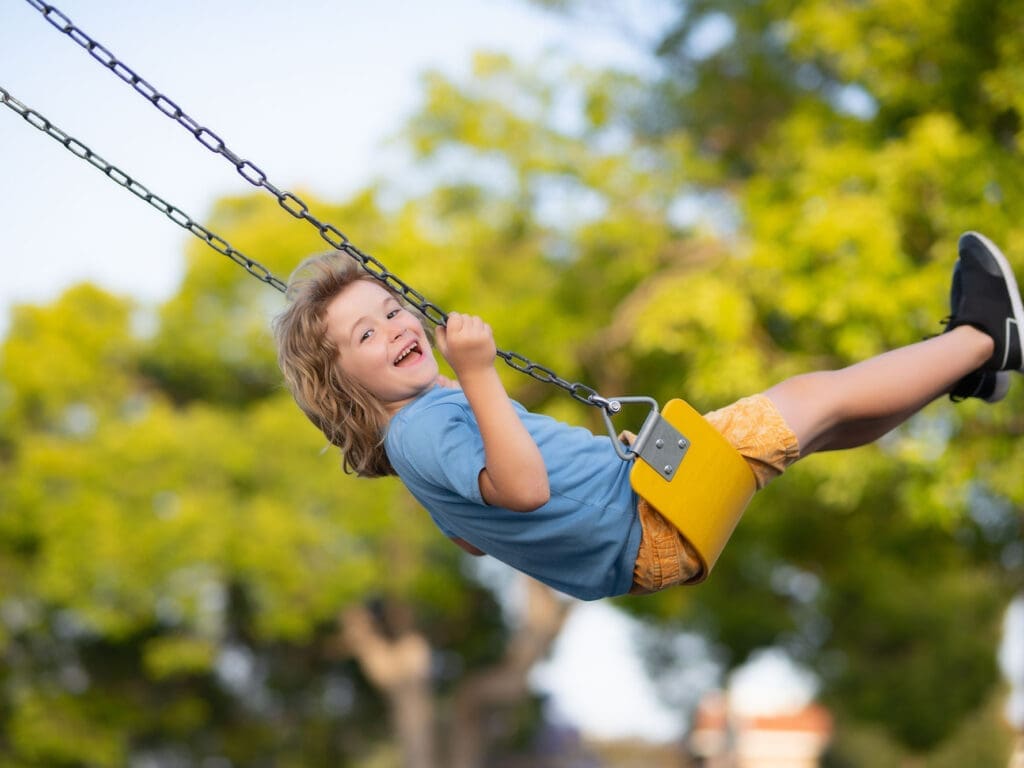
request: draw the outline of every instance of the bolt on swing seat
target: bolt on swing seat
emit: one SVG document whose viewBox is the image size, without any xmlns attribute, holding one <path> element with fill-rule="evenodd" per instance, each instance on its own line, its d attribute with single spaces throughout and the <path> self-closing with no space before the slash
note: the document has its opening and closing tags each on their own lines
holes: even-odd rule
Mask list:
<svg viewBox="0 0 1024 768">
<path fill-rule="evenodd" d="M 708 577 L 757 488 L 754 474 L 741 455 L 701 414 L 681 399 L 670 400 L 659 415 L 657 402 L 648 397 L 622 397 L 612 402 L 647 402 L 653 407 L 631 447 L 626 448 L 615 438 L 609 415 L 604 414 L 617 451 L 622 459 L 638 458 L 631 471 L 630 478 L 633 490 L 681 532 L 699 556 L 702 572 L 689 583 L 698 583 Z"/>
</svg>

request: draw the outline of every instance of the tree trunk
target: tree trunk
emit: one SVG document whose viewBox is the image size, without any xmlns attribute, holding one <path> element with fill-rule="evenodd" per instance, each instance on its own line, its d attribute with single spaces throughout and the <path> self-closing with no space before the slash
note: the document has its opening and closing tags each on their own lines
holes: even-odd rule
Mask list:
<svg viewBox="0 0 1024 768">
<path fill-rule="evenodd" d="M 407 616 L 390 616 L 387 624 L 402 627 L 394 639 L 389 638 L 371 612 L 361 605 L 349 608 L 341 615 L 341 638 L 345 648 L 357 661 L 368 680 L 384 694 L 389 703 L 404 768 L 434 768 L 437 758 L 435 741 L 436 707 L 431 681 L 431 649 L 428 640 L 413 628 Z M 488 715 L 497 708 L 517 703 L 528 693 L 527 678 L 532 666 L 547 654 L 561 629 L 572 603 L 561 598 L 552 589 L 523 576 L 525 599 L 502 659 L 492 667 L 475 672 L 458 685 L 454 694 L 447 768 L 481 768 L 486 752 Z"/>
<path fill-rule="evenodd" d="M 526 595 L 523 609 L 502 659 L 498 664 L 470 675 L 457 688 L 454 697 L 451 731 L 449 764 L 451 768 L 482 768 L 487 743 L 486 728 L 488 714 L 498 707 L 519 702 L 527 693 L 527 677 L 533 665 L 547 654 L 562 628 L 572 603 L 559 597 L 554 590 L 528 577 L 522 577 Z"/>
<path fill-rule="evenodd" d="M 343 640 L 348 650 L 356 659 L 367 678 L 384 693 L 390 705 L 397 739 L 400 746 L 404 768 L 435 768 L 435 746 L 434 741 L 435 711 L 431 679 L 431 651 L 428 641 L 419 633 L 407 627 L 393 641 L 385 636 L 371 613 L 363 606 L 355 606 L 346 610 L 341 617 Z"/>
<path fill-rule="evenodd" d="M 1008 765 L 1008 768 L 1024 768 L 1024 732 L 1017 734 Z"/>
</svg>

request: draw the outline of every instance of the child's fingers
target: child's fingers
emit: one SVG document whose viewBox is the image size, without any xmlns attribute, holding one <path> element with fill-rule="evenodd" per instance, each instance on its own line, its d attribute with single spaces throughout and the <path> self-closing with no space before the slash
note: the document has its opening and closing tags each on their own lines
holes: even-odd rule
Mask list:
<svg viewBox="0 0 1024 768">
<path fill-rule="evenodd" d="M 445 327 L 443 326 L 450 336 L 458 336 L 473 340 L 481 336 L 488 336 L 492 334 L 490 326 L 479 316 L 449 312 Z"/>
<path fill-rule="evenodd" d="M 479 316 L 450 312 L 443 333 L 436 335 L 438 348 L 451 365 L 457 369 L 467 364 L 478 365 L 490 365 L 496 352 L 491 327 Z"/>
<path fill-rule="evenodd" d="M 490 327 L 481 317 L 473 315 L 463 315 L 459 317 L 462 322 L 460 329 L 465 335 L 474 339 L 490 335 L 491 331 Z"/>
<path fill-rule="evenodd" d="M 447 358 L 448 343 L 447 336 L 447 330 L 446 326 L 439 326 L 435 329 L 434 334 L 435 342 L 440 352 Z"/>
</svg>

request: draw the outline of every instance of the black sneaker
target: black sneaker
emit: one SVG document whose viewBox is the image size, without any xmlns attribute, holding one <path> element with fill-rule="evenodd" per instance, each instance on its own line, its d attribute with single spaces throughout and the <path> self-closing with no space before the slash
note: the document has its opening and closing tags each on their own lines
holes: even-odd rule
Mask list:
<svg viewBox="0 0 1024 768">
<path fill-rule="evenodd" d="M 959 258 L 954 271 L 951 299 L 953 304 L 947 330 L 963 325 L 971 325 L 983 331 L 993 339 L 996 347 L 992 356 L 982 367 L 983 371 L 1024 370 L 1024 355 L 1022 351 L 1021 332 L 1024 327 L 1024 308 L 1016 281 L 1009 263 L 997 247 L 982 234 L 967 231 L 959 240 Z"/>
<path fill-rule="evenodd" d="M 979 370 L 969 374 L 960 380 L 949 393 L 950 399 L 954 402 L 960 402 L 969 398 L 977 398 L 989 403 L 999 402 L 1006 397 L 1010 384 L 1010 374 L 1003 371 L 996 372 L 983 370 Z"/>
</svg>

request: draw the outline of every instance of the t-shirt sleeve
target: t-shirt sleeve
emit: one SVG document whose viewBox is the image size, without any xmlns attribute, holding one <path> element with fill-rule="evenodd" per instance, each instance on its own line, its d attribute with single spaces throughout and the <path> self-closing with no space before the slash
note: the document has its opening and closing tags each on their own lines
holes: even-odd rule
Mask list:
<svg viewBox="0 0 1024 768">
<path fill-rule="evenodd" d="M 472 414 L 455 405 L 441 404 L 423 410 L 416 418 L 405 424 L 398 444 L 408 472 L 415 474 L 419 480 L 427 485 L 447 490 L 463 498 L 478 504 L 485 504 L 479 489 L 479 473 L 485 466 L 483 441 Z"/>
</svg>

